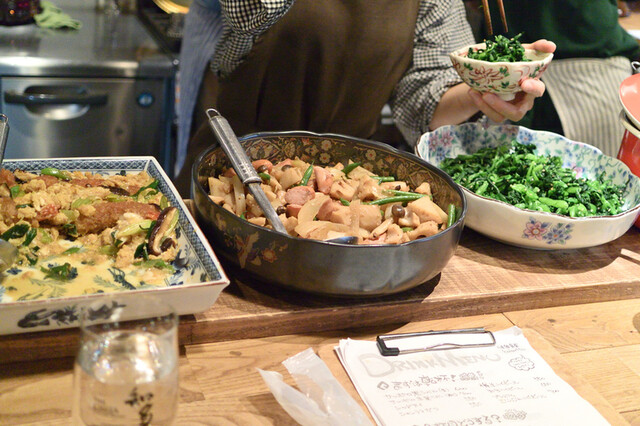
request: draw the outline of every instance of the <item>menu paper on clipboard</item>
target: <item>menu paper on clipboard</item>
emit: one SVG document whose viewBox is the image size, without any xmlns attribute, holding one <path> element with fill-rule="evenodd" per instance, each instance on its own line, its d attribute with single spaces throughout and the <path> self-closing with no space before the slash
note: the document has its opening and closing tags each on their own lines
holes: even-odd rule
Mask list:
<svg viewBox="0 0 640 426">
<path fill-rule="evenodd" d="M 382 425 L 510 425 L 609 425 L 606 419 L 567 383 L 558 376 L 548 364 L 531 346 L 518 326 L 492 333 L 496 344 L 489 344 L 488 337 L 472 333 L 469 340 L 470 346 L 446 350 L 426 350 L 392 356 L 382 356 L 377 342 L 343 339 L 335 349 L 342 364 L 377 424 Z M 464 332 L 454 337 L 460 345 L 464 345 Z M 486 344 L 476 345 L 482 338 Z M 414 341 L 409 348 L 416 346 Z"/>
</svg>

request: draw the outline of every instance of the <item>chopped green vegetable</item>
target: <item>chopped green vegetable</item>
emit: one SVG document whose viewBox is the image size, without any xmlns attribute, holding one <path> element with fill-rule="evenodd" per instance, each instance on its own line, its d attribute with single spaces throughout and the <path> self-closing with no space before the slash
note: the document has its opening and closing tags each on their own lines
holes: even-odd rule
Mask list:
<svg viewBox="0 0 640 426">
<path fill-rule="evenodd" d="M 60 170 L 56 168 L 50 167 L 41 170 L 41 174 L 45 175 L 49 175 L 65 181 L 71 180 L 71 176 L 70 176 L 69 172 Z"/>
<path fill-rule="evenodd" d="M 313 165 L 310 165 L 306 170 L 302 177 L 302 178 L 299 184 L 301 186 L 306 186 L 313 172 Z"/>
<path fill-rule="evenodd" d="M 347 175 L 356 168 L 362 164 L 359 162 L 353 162 L 355 163 L 351 163 L 345 166 L 343 170 L 342 170 L 345 175 Z"/>
<path fill-rule="evenodd" d="M 401 195 L 384 198 L 379 199 L 366 202 L 364 204 L 376 205 L 380 205 L 399 202 L 403 203 L 407 202 L 414 201 L 427 195 L 421 194 L 416 193 L 411 195 Z"/>
<path fill-rule="evenodd" d="M 1 235 L 0 238 L 6 240 L 23 237 L 29 231 L 30 227 L 28 224 L 17 224 L 10 228 Z"/>
<path fill-rule="evenodd" d="M 342 205 L 346 206 L 350 206 L 350 201 L 347 200 L 343 198 L 340 198 L 339 200 Z"/>
<path fill-rule="evenodd" d="M 152 189 L 157 190 L 158 184 L 159 186 L 159 181 L 156 179 L 154 179 L 151 183 L 139 189 L 133 196 L 134 197 L 136 197 L 141 194 L 145 191 L 149 189 Z"/>
<path fill-rule="evenodd" d="M 45 274 L 45 278 L 49 278 L 58 280 L 63 281 L 68 281 L 73 279 L 77 277 L 77 268 L 73 267 L 68 263 L 64 263 L 63 265 L 58 265 L 47 267 L 40 267 L 41 271 Z"/>
<path fill-rule="evenodd" d="M 27 246 L 34 240 L 37 235 L 37 230 L 36 228 L 32 228 L 27 231 L 27 232 L 25 236 L 25 240 L 23 241 L 22 246 Z"/>
<path fill-rule="evenodd" d="M 474 50 L 473 48 L 469 48 L 467 56 L 471 59 L 481 60 L 491 62 L 524 62 L 531 61 L 524 56 L 525 50 L 519 40 L 522 35 L 521 33 L 512 38 L 508 38 L 501 35 L 496 35 L 491 39 L 485 39 L 486 48 Z"/>
<path fill-rule="evenodd" d="M 478 195 L 506 202 L 519 208 L 554 213 L 574 217 L 605 215 L 615 215 L 623 211 L 625 185 L 614 185 L 603 173 L 595 180 L 578 178 L 573 170 L 562 166 L 562 158 L 555 156 L 540 156 L 533 154 L 537 147 L 533 144 L 525 145 L 514 140 L 511 144 L 502 145 L 494 148 L 483 148 L 474 154 L 445 159 L 440 165 L 441 169 L 450 175 L 457 183 Z"/>
<path fill-rule="evenodd" d="M 259 175 L 259 177 L 264 181 L 270 181 L 271 177 L 269 174 L 262 172 L 257 174 Z"/>
<path fill-rule="evenodd" d="M 451 227 L 455 222 L 456 220 L 456 208 L 454 204 L 449 204 L 448 208 L 447 217 L 447 228 Z"/>
<path fill-rule="evenodd" d="M 379 183 L 386 182 L 393 182 L 396 180 L 395 177 L 391 176 L 371 176 L 371 178 L 378 180 Z"/>
<path fill-rule="evenodd" d="M 17 197 L 25 195 L 25 194 L 21 189 L 20 185 L 16 185 L 10 188 L 10 194 L 11 198 L 17 198 Z"/>
<path fill-rule="evenodd" d="M 66 255 L 70 255 L 79 252 L 81 249 L 82 248 L 78 246 L 74 246 L 66 250 L 61 254 Z"/>
<path fill-rule="evenodd" d="M 79 198 L 77 199 L 76 199 L 72 202 L 70 208 L 75 209 L 79 207 L 79 206 L 92 204 L 93 203 L 95 199 L 93 198 Z"/>
</svg>

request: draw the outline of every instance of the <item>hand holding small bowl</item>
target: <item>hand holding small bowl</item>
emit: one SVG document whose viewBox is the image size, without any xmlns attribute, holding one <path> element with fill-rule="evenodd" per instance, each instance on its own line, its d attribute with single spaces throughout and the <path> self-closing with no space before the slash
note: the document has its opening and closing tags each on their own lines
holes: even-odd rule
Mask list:
<svg viewBox="0 0 640 426">
<path fill-rule="evenodd" d="M 523 91 L 531 93 L 536 97 L 541 96 L 544 91 L 544 86 L 538 87 L 524 82 L 528 79 L 539 79 L 551 61 L 555 50 L 555 44 L 544 39 L 531 44 L 522 44 L 525 49 L 524 56 L 530 61 L 509 62 L 503 61 L 497 62 L 468 58 L 469 48 L 476 50 L 486 48 L 486 43 L 479 43 L 456 50 L 449 55 L 455 69 L 465 83 L 477 91 L 493 93 L 505 101 L 510 101 L 516 99 L 516 93 Z"/>
</svg>

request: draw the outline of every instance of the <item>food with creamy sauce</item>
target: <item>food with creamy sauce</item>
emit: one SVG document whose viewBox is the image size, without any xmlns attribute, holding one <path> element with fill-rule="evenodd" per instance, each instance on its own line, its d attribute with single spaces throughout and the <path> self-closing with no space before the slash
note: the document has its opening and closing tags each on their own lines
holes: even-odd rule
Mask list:
<svg viewBox="0 0 640 426">
<path fill-rule="evenodd" d="M 455 206 L 448 206 L 446 212 L 432 200 L 431 187 L 427 181 L 412 190 L 407 183 L 390 176 L 377 176 L 358 163 L 350 162 L 346 165 L 339 163 L 334 166 L 326 167 L 312 165 L 297 158 L 285 160 L 275 165 L 266 159 L 254 161 L 253 165 L 262 180 L 261 186 L 290 236 L 322 240 L 345 236 L 357 236 L 360 244 L 398 244 L 434 235 L 452 225 L 456 218 Z M 215 203 L 256 225 L 271 227 L 252 195 L 248 193 L 233 169 L 228 169 L 219 176 L 208 178 L 209 197 Z"/>
<path fill-rule="evenodd" d="M 48 168 L 38 173 L 0 169 L 0 236 L 18 248 L 19 255 L 14 265 L 3 274 L 0 289 L 0 302 L 28 300 L 142 288 L 150 286 L 164 286 L 166 278 L 175 271 L 171 263 L 175 258 L 177 250 L 176 228 L 179 210 L 169 204 L 165 196 L 157 189 L 158 181 L 144 172 L 121 175 L 103 175 L 78 171 L 72 172 Z"/>
</svg>

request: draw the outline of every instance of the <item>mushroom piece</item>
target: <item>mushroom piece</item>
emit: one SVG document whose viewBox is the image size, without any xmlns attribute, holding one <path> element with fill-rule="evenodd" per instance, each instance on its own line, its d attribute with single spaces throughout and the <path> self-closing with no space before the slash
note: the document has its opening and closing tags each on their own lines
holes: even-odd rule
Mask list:
<svg viewBox="0 0 640 426">
<path fill-rule="evenodd" d="M 148 253 L 155 255 L 159 255 L 168 248 L 168 247 L 162 243 L 167 239 L 175 228 L 177 224 L 179 216 L 179 212 L 177 208 L 173 206 L 168 206 L 159 215 L 155 225 L 150 234 L 148 244 Z"/>
</svg>

